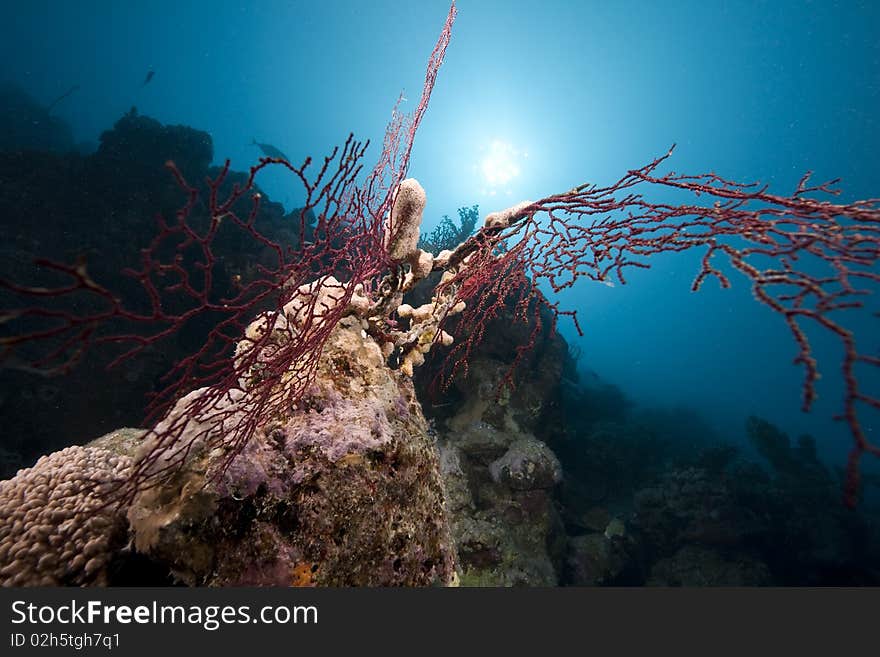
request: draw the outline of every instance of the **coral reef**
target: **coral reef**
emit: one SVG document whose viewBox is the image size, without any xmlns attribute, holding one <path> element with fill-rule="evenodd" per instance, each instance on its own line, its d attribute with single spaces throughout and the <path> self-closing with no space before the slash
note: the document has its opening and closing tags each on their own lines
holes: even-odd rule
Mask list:
<svg viewBox="0 0 880 657">
<path fill-rule="evenodd" d="M 128 541 L 124 509 L 105 505 L 106 493 L 125 479 L 132 461 L 117 449 L 107 449 L 112 443 L 108 439 L 86 447 L 72 446 L 39 459 L 33 467 L 19 471 L 13 479 L 0 482 L 0 513 L 4 520 L 0 527 L 0 584 L 7 586 L 105 585 L 109 583 L 108 565 Z"/>
<path fill-rule="evenodd" d="M 515 439 L 504 454 L 489 465 L 489 470 L 492 480 L 496 483 L 506 485 L 513 490 L 531 490 L 552 488 L 562 480 L 561 464 L 554 453 L 545 444 L 530 436 Z"/>
<path fill-rule="evenodd" d="M 558 573 L 565 546 L 565 538 L 553 502 L 552 492 L 544 489 L 516 490 L 482 477 L 487 471 L 486 465 L 464 457 L 458 447 L 443 445 L 444 475 L 448 491 L 453 533 L 462 567 L 462 586 L 553 586 L 559 583 Z"/>
<path fill-rule="evenodd" d="M 679 546 L 689 543 L 729 548 L 746 545 L 747 540 L 763 529 L 762 519 L 751 510 L 738 504 L 725 479 L 716 477 L 704 470 L 696 468 L 686 468 L 665 473 L 655 485 L 639 491 L 634 498 L 634 521 L 647 548 L 654 554 L 667 555 L 674 553 Z"/>
<path fill-rule="evenodd" d="M 396 292 L 381 303 L 383 312 L 399 303 L 397 333 L 376 331 L 369 319 L 377 307 L 360 287 L 345 300 L 346 284 L 330 276 L 305 285 L 284 312 L 296 325 L 314 314 L 316 328 L 335 311 L 344 316 L 324 348 L 316 378 L 296 401 L 297 416 L 280 416 L 254 433 L 240 455 L 228 462 L 216 443 L 182 441 L 191 448 L 185 467 L 161 486 L 141 492 L 103 540 L 108 553 L 86 573 L 50 570 L 61 556 L 40 542 L 33 555 L 48 555 L 41 570 L 19 554 L 34 536 L 20 531 L 11 538 L 16 561 L 2 562 L 16 584 L 56 582 L 82 584 L 131 582 L 133 568 L 151 574 L 137 583 L 240 584 L 418 584 L 454 582 L 455 549 L 459 552 L 464 585 L 568 585 L 874 582 L 877 538 L 859 519 L 845 517 L 834 505 L 839 482 L 817 461 L 812 440 L 804 436 L 794 447 L 783 433 L 757 419 L 749 422 L 749 436 L 774 469 L 773 479 L 737 465 L 740 485 L 731 476 L 736 451 L 719 444 L 696 415 L 684 411 L 636 413 L 618 389 L 600 382 L 580 388 L 571 381 L 571 357 L 546 311 L 518 323 L 515 302 L 508 302 L 484 328 L 483 340 L 468 353 L 470 376 L 456 378 L 443 393 L 432 385 L 451 365 L 432 345 L 448 344 L 431 294 L 442 276 L 415 245 L 422 206 L 408 202 L 411 211 L 396 210 L 406 229 L 391 239 L 405 268 Z M 80 383 L 52 382 L 22 368 L 4 372 L 29 384 L 5 386 L 9 394 L 29 394 L 47 425 L 52 405 L 76 401 L 77 385 L 88 395 L 97 383 L 115 401 L 125 388 L 136 408 L 135 385 L 110 385 L 90 369 Z M 250 349 L 273 347 L 262 340 L 267 324 L 257 321 L 236 349 L 245 383 L 265 379 L 267 358 L 246 359 Z M 407 376 L 410 372 L 441 439 L 442 483 L 431 438 Z M 123 373 L 127 384 L 158 376 L 148 350 Z M 144 136 L 158 129 L 152 121 L 130 114 L 116 128 Z M 230 392 L 227 405 L 215 408 L 228 423 L 247 403 Z M 385 367 L 389 336 L 397 350 L 398 372 Z M 108 458 L 129 459 L 113 445 L 103 446 Z M 778 546 L 795 542 L 801 550 L 783 555 Z M 5 460 L 22 458 L 9 443 Z M 445 325 L 455 334 L 462 327 L 452 320 Z M 20 477 L 3 485 L 31 485 Z M 20 405 L 6 396 L 5 411 Z M 507 386 L 516 363 L 516 387 Z M 178 339 L 199 340 L 197 330 Z M 357 368 L 370 362 L 371 375 Z M 244 251 L 234 255 L 247 267 Z"/>
<path fill-rule="evenodd" d="M 336 327 L 320 362 L 316 378 L 300 406 L 263 429 L 228 466 L 224 454 L 197 437 L 220 431 L 233 413 L 247 412 L 247 393 L 230 396 L 227 407 L 217 408 L 216 424 L 189 419 L 186 432 L 196 434 L 182 467 L 158 486 L 139 491 L 128 505 L 104 505 L 131 473 L 131 464 L 149 453 L 158 433 L 116 432 L 84 447 L 70 447 L 41 459 L 37 465 L 0 484 L 0 504 L 11 521 L 0 528 L 0 572 L 6 585 L 66 584 L 95 585 L 126 583 L 125 564 L 134 561 L 154 574 L 152 584 L 172 582 L 194 585 L 352 585 L 369 586 L 453 584 L 456 580 L 455 548 L 449 528 L 437 450 L 409 380 L 386 368 L 378 345 L 365 335 L 361 321 L 351 316 Z M 177 421 L 174 410 L 164 421 Z"/>
<path fill-rule="evenodd" d="M 619 584 L 631 584 L 639 581 L 639 564 L 636 557 L 637 546 L 632 536 L 617 528 L 617 524 L 611 527 L 618 531 L 610 532 L 606 530 L 600 533 L 592 533 L 576 536 L 570 539 L 565 564 L 565 583 L 570 586 L 607 586 Z"/>
<path fill-rule="evenodd" d="M 648 586 L 686 586 L 690 587 L 723 586 L 765 586 L 771 584 L 773 580 L 765 563 L 745 555 L 740 555 L 734 558 L 727 558 L 718 551 L 696 545 L 687 545 L 678 550 L 673 556 L 664 558 L 654 564 L 647 582 Z"/>
<path fill-rule="evenodd" d="M 124 377 L 160 379 L 136 456 L 128 458 L 116 443 L 55 454 L 4 484 L 10 507 L 32 486 L 41 491 L 7 531 L 3 571 L 13 585 L 68 577 L 72 583 L 110 583 L 113 557 L 131 553 L 186 584 L 453 584 L 457 545 L 465 584 L 651 583 L 704 583 L 877 578 L 872 528 L 831 511 L 825 497 L 831 477 L 818 463 L 811 438 L 792 448 L 785 434 L 755 420 L 748 431 L 775 473 L 759 476 L 723 448 L 679 459 L 658 430 L 638 428 L 614 389 L 601 390 L 614 412 L 583 417 L 585 433 L 559 431 L 560 381 L 572 371 L 552 330 L 559 316 L 577 317 L 543 295 L 541 285 L 560 293 L 581 278 L 610 285 L 653 255 L 698 250 L 702 255 L 692 290 L 711 278 L 729 288 L 728 271 L 742 273 L 757 300 L 782 319 L 795 345 L 803 376 L 802 409 L 811 408 L 820 372 L 805 326 L 813 324 L 841 345 L 842 416 L 854 438 L 844 484 L 845 502 L 854 507 L 860 490 L 860 458 L 880 451 L 863 427 L 860 414 L 880 401 L 858 381 L 856 370 L 880 365 L 855 335 L 849 310 L 862 308 L 877 282 L 879 201 L 830 202 L 834 181 L 813 185 L 806 174 L 788 196 L 712 174 L 659 174 L 673 149 L 603 187 L 589 184 L 487 214 L 478 233 L 435 255 L 418 247 L 425 192 L 407 173 L 412 144 L 448 45 L 456 10 L 454 2 L 429 60 L 421 96 L 411 118 L 394 110 L 376 167 L 360 177 L 366 144 L 351 137 L 313 169 L 310 158 L 297 167 L 276 150 L 238 177 L 227 162 L 204 183 L 195 183 L 211 160 L 210 139 L 185 128 L 167 127 L 129 112 L 88 161 L 19 153 L 2 168 L 34 167 L 67 181 L 96 166 L 103 182 L 93 188 L 112 216 L 124 201 L 111 176 L 136 141 L 149 141 L 140 175 L 151 184 L 166 150 L 177 193 L 159 194 L 158 232 L 144 241 L 131 216 L 123 216 L 114 235 L 123 251 L 147 243 L 118 286 L 99 284 L 112 258 L 91 269 L 62 239 L 45 244 L 19 231 L 10 239 L 9 278 L 1 276 L 4 366 L 25 377 L 67 373 L 89 352 L 105 349 L 100 364 L 129 366 Z M 256 175 L 269 166 L 281 166 L 303 183 L 306 206 L 291 221 L 295 247 L 267 227 Z M 442 452 L 439 458 L 409 379 L 425 364 L 432 369 L 427 394 L 455 390 L 449 409 L 435 413 Z M 97 505 L 109 486 L 117 514 L 88 533 L 83 527 L 111 507 Z M 68 399 L 51 385 L 40 385 L 30 399 Z M 565 457 L 598 445 L 601 453 L 577 460 L 572 477 Z M 658 190 L 690 198 L 683 206 L 650 199 Z M 513 325 L 496 344 L 479 351 L 498 323 Z M 122 532 L 118 513 L 125 510 L 130 547 L 112 550 Z M 15 189 L 7 200 L 22 217 L 32 208 Z M 24 266 L 18 248 L 40 254 L 35 273 Z M 259 254 L 223 250 L 240 236 Z M 64 555 L 78 565 L 71 573 L 56 570 Z M 57 482 L 64 501 L 49 496 L 46 482 Z M 780 557 L 793 536 L 802 552 Z M 444 501 L 445 484 L 454 516 L 450 528 Z M 135 189 L 136 208 L 138 213 L 149 197 Z M 434 347 L 451 347 L 439 366 Z M 68 460 L 83 466 L 84 475 L 66 470 Z M 548 436 L 561 435 L 563 459 Z M 164 341 L 180 341 L 180 350 L 164 351 Z M 47 520 L 62 519 L 60 539 Z"/>
<path fill-rule="evenodd" d="M 409 382 L 386 369 L 378 345 L 363 333 L 362 322 L 352 317 L 339 323 L 323 354 L 316 378 L 297 409 L 260 430 L 227 467 L 222 453 L 207 449 L 203 441 L 193 442 L 185 464 L 166 485 L 139 492 L 128 511 L 136 551 L 167 565 L 179 580 L 192 585 L 291 585 L 307 564 L 309 584 L 374 586 L 448 584 L 454 579 L 454 546 L 449 532 L 436 449 Z M 246 396 L 230 400 L 242 413 L 247 406 Z M 186 429 L 199 434 L 201 426 Z M 176 419 L 173 410 L 166 422 Z"/>
<path fill-rule="evenodd" d="M 569 543 L 561 583 L 580 586 L 635 585 L 693 586 L 742 585 L 874 585 L 880 581 L 880 525 L 876 508 L 869 503 L 857 513 L 844 508 L 839 499 L 841 476 L 819 461 L 812 437 L 803 436 L 793 443 L 780 429 L 759 418 L 749 418 L 745 434 L 766 462 L 766 469 L 749 460 L 743 451 L 719 438 L 695 412 L 684 409 L 661 410 L 622 406 L 601 383 L 577 387 L 564 385 L 562 398 L 565 416 L 574 420 L 547 438 L 566 470 L 558 500 Z M 570 409 L 582 407 L 590 412 L 580 417 Z M 602 403 L 589 399 L 597 389 Z"/>
<path fill-rule="evenodd" d="M 515 354 L 514 347 L 527 341 L 533 327 L 513 321 L 505 314 L 491 325 L 485 340 L 473 351 L 469 376 L 456 379 L 441 403 L 425 405 L 438 427 L 442 469 L 448 496 L 451 522 L 462 570 L 462 584 L 468 586 L 552 586 L 561 583 L 567 540 L 557 508 L 557 490 L 563 478 L 562 464 L 541 438 L 560 423 L 555 404 L 566 348 L 558 334 L 544 328 L 529 359 L 520 365 L 515 388 L 504 387 L 507 374 Z M 432 358 L 415 379 L 421 398 L 432 400 L 431 382 L 444 366 L 442 358 Z"/>
<path fill-rule="evenodd" d="M 769 475 L 748 461 L 736 460 L 720 472 L 694 466 L 668 470 L 656 483 L 636 493 L 631 521 L 650 571 L 649 582 L 683 585 L 737 585 L 770 584 L 781 585 L 880 584 L 880 534 L 875 514 L 861 515 L 845 510 L 838 501 L 839 482 L 828 475 L 824 481 L 817 478 L 817 469 L 802 469 L 802 477 L 793 477 L 789 468 Z M 766 424 L 764 429 L 780 436 L 778 429 Z M 702 576 L 697 571 L 700 563 L 704 566 Z"/>
</svg>

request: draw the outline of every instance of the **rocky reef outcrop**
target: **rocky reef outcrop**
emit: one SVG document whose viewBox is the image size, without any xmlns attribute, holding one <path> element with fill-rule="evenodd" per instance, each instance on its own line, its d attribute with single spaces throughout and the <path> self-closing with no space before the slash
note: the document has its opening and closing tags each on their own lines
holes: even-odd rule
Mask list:
<svg viewBox="0 0 880 657">
<path fill-rule="evenodd" d="M 349 316 L 336 327 L 322 355 L 317 375 L 298 408 L 258 430 L 241 454 L 225 465 L 225 452 L 198 438 L 188 446 L 185 463 L 157 486 L 144 488 L 124 505 L 100 506 L 100 500 L 129 474 L 131 465 L 155 450 L 155 434 L 127 433 L 124 441 L 118 432 L 84 447 L 71 447 L 41 459 L 35 466 L 0 484 L 0 504 L 13 520 L 0 532 L 0 571 L 6 584 L 130 584 L 133 570 L 152 573 L 153 581 L 140 576 L 137 583 L 220 586 L 247 585 L 391 586 L 448 585 L 457 581 L 455 546 L 450 530 L 437 450 L 409 380 L 386 368 L 378 345 L 363 333 L 360 320 Z M 230 393 L 223 418 L 246 411 L 245 392 Z M 182 399 L 163 422 L 173 422 L 202 389 Z M 186 430 L 209 437 L 194 417 Z"/>
<path fill-rule="evenodd" d="M 567 350 L 562 337 L 545 327 L 528 357 L 514 372 L 516 386 L 505 386 L 515 352 L 513 345 L 526 343 L 532 326 L 505 316 L 494 321 L 469 362 L 469 376 L 454 380 L 454 389 L 436 406 L 431 401 L 430 378 L 443 364 L 429 361 L 425 375 L 416 379 L 427 409 L 433 416 L 440 444 L 442 469 L 448 494 L 452 528 L 460 560 L 463 586 L 554 586 L 560 584 L 567 541 L 558 508 L 558 489 L 564 475 L 560 460 L 541 438 L 559 419 L 555 402 Z"/>
</svg>

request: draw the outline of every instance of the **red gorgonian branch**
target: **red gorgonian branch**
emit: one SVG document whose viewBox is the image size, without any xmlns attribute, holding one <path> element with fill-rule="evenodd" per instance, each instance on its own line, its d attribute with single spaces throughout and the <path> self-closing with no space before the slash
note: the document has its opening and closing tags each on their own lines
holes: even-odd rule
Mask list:
<svg viewBox="0 0 880 657">
<path fill-rule="evenodd" d="M 141 253 L 140 267 L 124 270 L 123 275 L 137 281 L 148 299 L 149 310 L 135 310 L 90 276 L 83 260 L 71 265 L 40 259 L 35 264 L 68 280 L 55 287 L 28 286 L 12 281 L 0 280 L 0 288 L 25 299 L 44 299 L 52 303 L 2 309 L 0 324 L 39 327 L 0 337 L 0 357 L 18 360 L 16 367 L 65 374 L 91 348 L 121 344 L 124 349 L 108 366 L 118 367 L 149 346 L 173 335 L 197 317 L 210 317 L 214 324 L 201 348 L 176 363 L 163 379 L 164 387 L 150 403 L 147 420 L 153 449 L 136 463 L 125 496 L 157 483 L 183 464 L 196 439 L 226 450 L 228 465 L 262 423 L 280 409 L 293 407 L 314 378 L 318 358 L 331 331 L 342 317 L 356 289 L 373 289 L 378 276 L 396 267 L 382 246 L 385 233 L 393 230 L 393 221 L 385 222 L 407 169 L 415 135 L 424 114 L 451 35 L 456 9 L 453 3 L 429 60 L 421 97 L 413 114 L 404 116 L 395 105 L 377 165 L 365 176 L 361 176 L 367 145 L 350 136 L 342 148 L 333 149 L 316 170 L 310 158 L 297 167 L 280 158 L 261 158 L 242 185 L 235 184 L 225 197 L 220 193 L 231 164 L 227 161 L 216 178 L 206 180 L 206 195 L 189 183 L 171 161 L 166 164 L 188 199 L 171 222 L 159 216 L 158 234 Z M 301 183 L 306 197 L 300 212 L 300 243 L 283 247 L 264 236 L 254 225 L 261 199 L 254 186 L 257 174 L 269 166 L 284 167 Z M 248 280 L 240 280 L 233 296 L 219 296 L 213 272 L 217 257 L 212 247 L 221 224 L 234 226 L 242 236 L 267 248 L 274 256 L 275 266 L 255 265 Z M 272 339 L 272 329 L 247 337 L 246 328 L 260 315 L 267 327 L 277 327 L 290 306 L 300 306 L 304 320 L 302 326 L 285 328 L 291 338 L 280 348 Z M 245 377 L 249 379 L 249 414 L 232 414 L 224 406 L 231 393 L 241 389 Z M 208 387 L 208 393 L 192 398 L 184 412 L 155 429 L 171 407 L 197 387 Z M 196 418 L 205 426 L 204 433 L 180 442 L 187 420 Z M 312 284 L 317 278 L 337 303 L 324 308 Z M 21 362 L 18 351 L 42 345 L 44 353 Z M 303 240 L 309 216 L 317 217 L 311 241 Z M 245 216 L 234 210 L 243 200 L 251 207 Z M 208 216 L 196 229 L 195 214 Z M 107 330 L 121 325 L 133 327 L 130 331 Z M 62 302 L 73 299 L 84 312 Z M 221 434 L 210 429 L 222 425 Z"/>
<path fill-rule="evenodd" d="M 749 278 L 755 298 L 783 318 L 798 348 L 795 363 L 804 367 L 803 411 L 811 410 L 819 372 L 803 324 L 812 322 L 837 338 L 843 347 L 842 371 L 845 391 L 840 418 L 847 423 L 855 441 L 847 465 L 845 501 L 855 505 L 859 481 L 859 459 L 866 452 L 880 457 L 880 447 L 868 440 L 857 416 L 859 404 L 880 410 L 880 395 L 860 388 L 856 366 L 880 367 L 880 358 L 857 347 L 855 334 L 843 322 L 842 311 L 864 308 L 880 283 L 880 199 L 835 204 L 827 198 L 839 195 L 835 180 L 811 187 L 809 173 L 803 176 L 791 196 L 772 195 L 766 186 L 736 183 L 712 174 L 695 175 L 657 174 L 657 168 L 671 156 L 672 150 L 639 169 L 633 170 L 610 186 L 585 185 L 533 202 L 526 202 L 486 217 L 483 230 L 448 256 L 454 276 L 447 275 L 443 285 L 454 287 L 459 298 L 469 303 L 461 322 L 470 329 L 469 338 L 454 347 L 449 357 L 452 372 L 467 366 L 467 358 L 491 318 L 497 316 L 508 298 L 519 295 L 518 311 L 524 313 L 535 299 L 548 305 L 555 315 L 571 315 L 580 334 L 576 316 L 545 300 L 538 288 L 543 280 L 555 293 L 571 286 L 581 277 L 611 285 L 613 279 L 625 284 L 625 269 L 649 267 L 646 259 L 655 254 L 703 249 L 701 264 L 692 288 L 696 292 L 708 278 L 716 278 L 724 289 L 731 284 L 717 261 L 721 259 Z M 651 202 L 644 195 L 666 188 L 689 194 L 692 202 L 677 204 Z M 531 341 L 540 328 L 537 322 Z"/>
</svg>

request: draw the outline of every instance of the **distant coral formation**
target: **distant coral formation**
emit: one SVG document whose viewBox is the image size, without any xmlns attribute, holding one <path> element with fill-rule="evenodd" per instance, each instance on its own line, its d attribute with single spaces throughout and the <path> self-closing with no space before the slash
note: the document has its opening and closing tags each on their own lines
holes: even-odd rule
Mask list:
<svg viewBox="0 0 880 657">
<path fill-rule="evenodd" d="M 76 148 L 71 128 L 65 121 L 51 114 L 49 109 L 39 103 L 16 84 L 8 82 L 1 82 L 0 88 L 0 151 L 53 151 L 59 153 L 66 153 Z"/>
<path fill-rule="evenodd" d="M 183 126 L 166 126 L 151 118 L 129 111 L 102 135 L 97 151 L 90 154 L 52 152 L 48 145 L 28 141 L 28 149 L 0 148 L 0 227 L 5 238 L 0 246 L 0 279 L 50 286 L 59 280 L 32 266 L 35 257 L 61 260 L 83 258 L 93 279 L 116 281 L 124 294 L 131 294 L 139 310 L 146 308 L 146 299 L 137 295 L 134 281 L 119 274 L 139 261 L 140 251 L 155 235 L 157 213 L 172 217 L 181 203 L 181 191 L 163 165 L 172 158 L 197 182 L 215 174 L 212 139 L 206 132 Z M 106 370 L 112 352 L 94 352 L 92 360 L 61 378 L 48 378 L 15 358 L 6 359 L 0 373 L 0 416 L 6 435 L 0 456 L 0 477 L 7 477 L 39 456 L 68 445 L 73 436 L 101 436 L 119 426 L 137 426 L 144 420 L 144 398 L 157 390 L 161 377 L 196 345 L 203 344 L 213 324 L 196 320 L 159 348 L 147 349 L 123 369 Z M 216 240 L 218 260 L 213 271 L 217 295 L 234 292 L 236 281 L 267 262 L 266 247 L 240 240 L 234 232 L 221 225 Z M 255 226 L 280 244 L 296 244 L 299 238 L 300 218 L 297 209 L 286 215 L 282 206 L 265 197 L 255 218 Z M 247 174 L 230 172 L 222 190 L 241 183 Z M 82 296 L 76 300 L 77 307 L 88 311 L 102 307 Z M 4 290 L 0 292 L 0 304 L 8 303 Z"/>
</svg>

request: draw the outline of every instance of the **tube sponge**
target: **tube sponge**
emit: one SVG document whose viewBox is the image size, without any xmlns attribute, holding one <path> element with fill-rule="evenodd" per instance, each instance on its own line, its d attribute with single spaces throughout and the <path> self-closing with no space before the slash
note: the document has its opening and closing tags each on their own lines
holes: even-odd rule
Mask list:
<svg viewBox="0 0 880 657">
<path fill-rule="evenodd" d="M 409 261 L 417 257 L 420 225 L 422 220 L 422 214 L 426 204 L 426 195 L 424 190 L 417 180 L 411 178 L 402 181 L 399 187 L 390 216 L 385 221 L 385 247 L 391 260 L 400 263 Z"/>
</svg>

